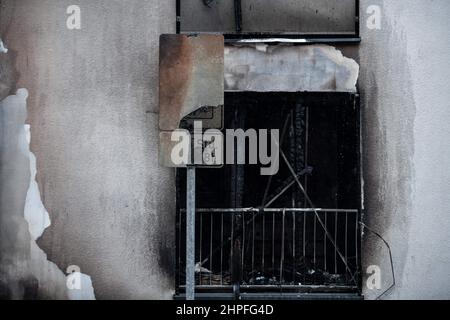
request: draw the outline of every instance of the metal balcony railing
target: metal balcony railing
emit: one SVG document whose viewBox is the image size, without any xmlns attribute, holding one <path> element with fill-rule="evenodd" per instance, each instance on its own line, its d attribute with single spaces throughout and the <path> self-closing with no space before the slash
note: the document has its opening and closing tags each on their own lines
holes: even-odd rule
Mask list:
<svg viewBox="0 0 450 320">
<path fill-rule="evenodd" d="M 293 290 L 303 288 L 328 289 L 357 289 L 359 274 L 359 245 L 360 241 L 359 226 L 359 210 L 345 209 L 329 209 L 275 208 L 217 209 L 196 209 L 195 284 L 197 289 L 220 291 L 236 285 L 242 290 L 265 290 L 281 288 Z M 186 225 L 186 212 L 181 210 L 178 218 L 177 271 L 177 285 L 181 290 L 185 287 Z"/>
</svg>

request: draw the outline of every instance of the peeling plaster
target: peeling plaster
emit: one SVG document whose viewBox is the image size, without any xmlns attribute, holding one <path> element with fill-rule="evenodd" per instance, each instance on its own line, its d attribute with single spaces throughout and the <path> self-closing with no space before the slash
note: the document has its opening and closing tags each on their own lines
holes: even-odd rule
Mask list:
<svg viewBox="0 0 450 320">
<path fill-rule="evenodd" d="M 20 147 L 23 153 L 28 156 L 29 160 L 30 174 L 30 183 L 25 202 L 24 217 L 28 223 L 29 231 L 32 237 L 32 240 L 36 241 L 51 224 L 49 215 L 42 202 L 38 185 L 36 181 L 37 170 L 36 159 L 35 155 L 30 151 L 31 135 L 31 126 L 25 123 L 24 129 L 21 133 L 20 142 Z M 74 277 L 79 278 L 79 285 L 75 288 L 67 287 L 67 295 L 70 300 L 95 300 L 95 295 L 91 279 L 88 275 L 78 272 L 77 273 L 66 275 L 66 284 Z M 28 91 L 25 89 L 19 89 L 17 95 L 25 104 L 28 97 Z M 36 245 L 36 250 L 38 250 L 45 254 L 43 250 Z"/>
<path fill-rule="evenodd" d="M 35 179 L 37 174 L 36 157 L 30 150 L 31 134 L 31 127 L 27 123 L 24 127 L 24 133 L 27 144 L 21 143 L 24 154 L 28 154 L 30 165 L 30 185 L 27 193 L 25 205 L 24 216 L 28 223 L 29 231 L 34 241 L 41 237 L 46 228 L 48 228 L 51 224 L 49 215 L 42 202 L 38 185 Z M 79 284 L 77 287 L 73 288 L 68 285 L 67 293 L 69 300 L 95 300 L 94 288 L 93 287 L 91 277 L 85 274 L 78 272 L 66 276 L 66 284 L 74 278 L 78 278 Z M 22 92 L 21 95 L 26 98 L 29 94 L 26 92 Z M 44 251 L 36 245 L 36 250 Z M 23 136 L 21 140 L 23 143 Z"/>
<path fill-rule="evenodd" d="M 89 300 L 95 299 L 94 291 L 90 277 L 81 273 L 76 274 L 80 279 L 80 284 L 77 288 L 71 289 L 66 285 L 68 279 L 71 275 L 66 276 L 53 262 L 48 261 L 46 253 L 37 245 L 36 241 L 50 224 L 49 214 L 43 205 L 36 180 L 36 158 L 30 150 L 31 133 L 30 126 L 25 124 L 28 93 L 27 89 L 19 89 L 15 95 L 10 95 L 0 102 L 0 126 L 1 130 L 0 141 L 0 193 L 1 199 L 0 224 L 1 228 L 0 239 L 0 297 L 10 299 L 56 299 Z M 4 183 L 13 185 L 17 188 L 5 188 Z M 28 182 L 28 189 L 18 187 Z"/>
<path fill-rule="evenodd" d="M 0 53 L 8 53 L 8 50 L 5 46 L 2 40 L 0 38 Z"/>
<path fill-rule="evenodd" d="M 26 139 L 25 120 L 27 115 L 26 108 L 26 101 L 28 94 L 27 89 L 19 89 L 15 95 L 10 95 L 0 102 L 0 251 L 0 297 L 7 299 L 67 299 L 67 289 L 65 283 L 65 275 L 55 264 L 47 260 L 45 252 L 37 246 L 36 242 L 30 232 L 24 213 L 26 195 L 30 185 L 30 162 L 28 144 Z"/>
<path fill-rule="evenodd" d="M 46 228 L 50 226 L 50 220 L 49 215 L 42 202 L 40 192 L 36 180 L 35 180 L 37 172 L 35 155 L 31 152 L 29 148 L 31 137 L 30 125 L 25 125 L 24 129 L 27 143 L 25 152 L 28 154 L 30 162 L 30 185 L 27 193 L 24 214 L 29 226 L 29 230 L 34 240 L 37 240 L 43 233 Z"/>
<path fill-rule="evenodd" d="M 15 67 L 16 57 L 13 50 L 6 49 L 1 39 L 0 40 L 0 101 L 4 99 L 13 93 L 15 87 L 18 80 L 19 76 L 18 72 Z"/>
<path fill-rule="evenodd" d="M 225 51 L 225 90 L 236 91 L 285 91 L 290 92 L 313 91 L 326 92 L 330 91 L 351 92 L 356 92 L 356 85 L 359 73 L 359 66 L 357 62 L 344 56 L 342 52 L 331 46 L 325 45 L 292 46 L 288 45 L 253 46 L 246 45 L 244 46 L 226 46 Z"/>
</svg>

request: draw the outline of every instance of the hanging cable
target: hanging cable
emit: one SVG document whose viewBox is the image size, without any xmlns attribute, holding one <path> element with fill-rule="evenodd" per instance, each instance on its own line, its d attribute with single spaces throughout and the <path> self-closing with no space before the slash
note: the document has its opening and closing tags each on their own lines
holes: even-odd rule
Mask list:
<svg viewBox="0 0 450 320">
<path fill-rule="evenodd" d="M 381 235 L 370 228 L 365 224 L 362 222 L 360 222 L 360 225 L 367 229 L 370 232 L 380 239 L 381 239 L 384 244 L 385 244 L 387 248 L 389 253 L 390 261 L 392 276 L 393 281 L 390 287 L 386 289 L 383 293 L 378 296 L 375 300 L 379 300 L 390 291 L 394 288 L 396 284 L 394 267 L 392 254 L 391 249 L 389 244 Z"/>
</svg>

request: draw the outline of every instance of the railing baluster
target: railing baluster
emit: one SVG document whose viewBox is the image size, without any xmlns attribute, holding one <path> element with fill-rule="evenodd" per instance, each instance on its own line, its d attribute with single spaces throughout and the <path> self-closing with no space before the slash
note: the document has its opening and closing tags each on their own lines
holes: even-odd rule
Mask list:
<svg viewBox="0 0 450 320">
<path fill-rule="evenodd" d="M 230 261 L 229 268 L 230 273 L 231 275 L 232 267 L 232 262 L 231 262 L 233 258 L 233 254 L 234 250 L 233 251 L 234 241 L 234 220 L 235 218 L 233 213 L 231 216 L 231 222 L 230 239 L 230 258 L 232 258 L 228 260 Z"/>
<path fill-rule="evenodd" d="M 212 212 L 210 215 L 211 222 L 210 220 L 210 258 L 210 285 L 212 284 L 213 266 L 213 221 L 214 215 Z"/>
<path fill-rule="evenodd" d="M 242 235 L 243 233 L 242 240 L 242 244 L 241 261 L 241 274 L 244 275 L 244 261 L 245 243 L 245 237 L 246 233 L 245 226 L 246 226 L 245 219 L 245 212 L 243 212 L 242 215 L 242 228 L 243 230 Z"/>
<path fill-rule="evenodd" d="M 264 274 L 265 270 L 265 213 L 263 211 L 263 220 L 262 237 L 262 271 Z"/>
<path fill-rule="evenodd" d="M 220 251 L 220 269 L 221 281 L 221 285 L 223 285 L 223 247 L 224 243 L 223 239 L 224 231 L 224 224 L 223 213 L 221 213 L 221 234 Z"/>
<path fill-rule="evenodd" d="M 359 270 L 359 265 L 358 248 L 358 242 L 359 236 L 358 238 L 359 232 L 359 210 L 356 214 L 355 231 L 355 250 L 356 262 L 355 260 L 356 268 L 357 273 Z"/>
<path fill-rule="evenodd" d="M 324 271 L 327 272 L 327 236 L 326 238 L 327 222 L 328 212 L 325 212 L 324 222 L 325 226 L 324 233 Z"/>
<path fill-rule="evenodd" d="M 292 229 L 292 247 L 293 265 L 293 283 L 295 283 L 296 271 L 296 246 L 295 248 L 296 242 L 295 243 L 296 237 L 296 216 L 295 212 L 292 212 L 292 220 L 293 224 Z"/>
<path fill-rule="evenodd" d="M 273 221 L 272 226 L 272 272 L 276 271 L 275 270 L 275 237 L 275 213 L 273 213 L 272 220 Z"/>
<path fill-rule="evenodd" d="M 282 216 L 282 241 L 281 248 L 280 267 L 280 284 L 284 283 L 283 282 L 283 273 L 284 259 L 285 241 L 285 211 L 284 209 Z"/>
<path fill-rule="evenodd" d="M 185 227 L 182 222 L 184 221 L 182 219 L 183 215 L 180 211 L 179 216 L 178 236 L 178 271 L 178 279 L 179 285 L 182 285 L 181 279 L 182 279 L 181 275 L 182 273 L 181 271 L 183 266 L 181 258 L 181 255 L 182 241 L 181 241 L 183 234 L 182 235 L 183 226 Z"/>
<path fill-rule="evenodd" d="M 201 285 L 202 279 L 202 269 L 201 271 L 202 263 L 202 248 L 203 240 L 202 242 L 203 228 L 203 213 L 200 213 L 200 223 L 199 242 L 199 260 L 198 260 L 200 264 L 199 277 L 199 285 Z"/>
<path fill-rule="evenodd" d="M 337 228 L 338 214 L 339 213 L 335 212 L 335 223 L 334 238 L 334 242 L 336 246 L 337 244 Z M 335 257 L 334 261 L 335 265 L 335 274 L 338 274 L 337 269 L 337 249 L 335 245 L 335 253 L 334 257 Z"/>
<path fill-rule="evenodd" d="M 306 225 L 307 219 L 306 221 L 307 216 L 306 212 L 303 212 L 303 239 L 302 243 L 303 247 L 303 262 L 304 266 L 303 279 L 304 284 L 306 284 L 306 274 L 307 270 L 306 257 Z"/>
<path fill-rule="evenodd" d="M 255 213 L 253 213 L 252 222 L 252 271 L 251 269 L 252 274 L 253 274 L 255 270 L 254 265 L 255 267 L 255 221 L 256 217 Z"/>
<path fill-rule="evenodd" d="M 345 216 L 345 244 L 344 252 L 345 260 L 348 264 L 348 214 L 346 211 Z M 348 270 L 346 270 L 346 275 L 348 274 Z"/>
<path fill-rule="evenodd" d="M 313 226 L 313 260 L 314 270 L 316 273 L 316 241 L 317 243 L 316 236 L 317 227 L 316 229 L 317 222 L 317 218 L 316 215 L 314 215 Z M 314 278 L 315 280 L 315 275 Z"/>
</svg>

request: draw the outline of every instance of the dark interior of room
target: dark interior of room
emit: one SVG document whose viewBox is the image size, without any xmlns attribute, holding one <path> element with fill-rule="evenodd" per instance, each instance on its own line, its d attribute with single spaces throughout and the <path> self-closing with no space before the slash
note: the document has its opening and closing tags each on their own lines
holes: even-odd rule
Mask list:
<svg viewBox="0 0 450 320">
<path fill-rule="evenodd" d="M 279 129 L 281 148 L 309 198 L 305 197 L 291 171 L 281 157 L 279 172 L 273 176 L 261 176 L 259 165 L 225 165 L 220 168 L 200 168 L 196 170 L 196 207 L 206 211 L 196 213 L 196 259 L 198 266 L 197 285 L 213 288 L 237 283 L 246 289 L 268 290 L 282 286 L 295 290 L 306 286 L 345 286 L 354 288 L 358 286 L 359 243 L 358 226 L 360 203 L 359 140 L 359 116 L 357 96 L 347 93 L 291 93 L 225 92 L 224 129 Z M 177 284 L 180 288 L 184 282 L 185 230 L 186 186 L 186 169 L 177 169 L 177 204 L 178 212 L 177 245 Z M 218 209 L 239 209 L 238 211 L 224 213 Z M 266 212 L 262 209 L 277 209 L 277 212 Z M 249 211 L 239 210 L 243 208 L 253 208 Z M 294 212 L 292 208 L 303 210 Z M 217 211 L 206 210 L 213 208 Z"/>
</svg>

